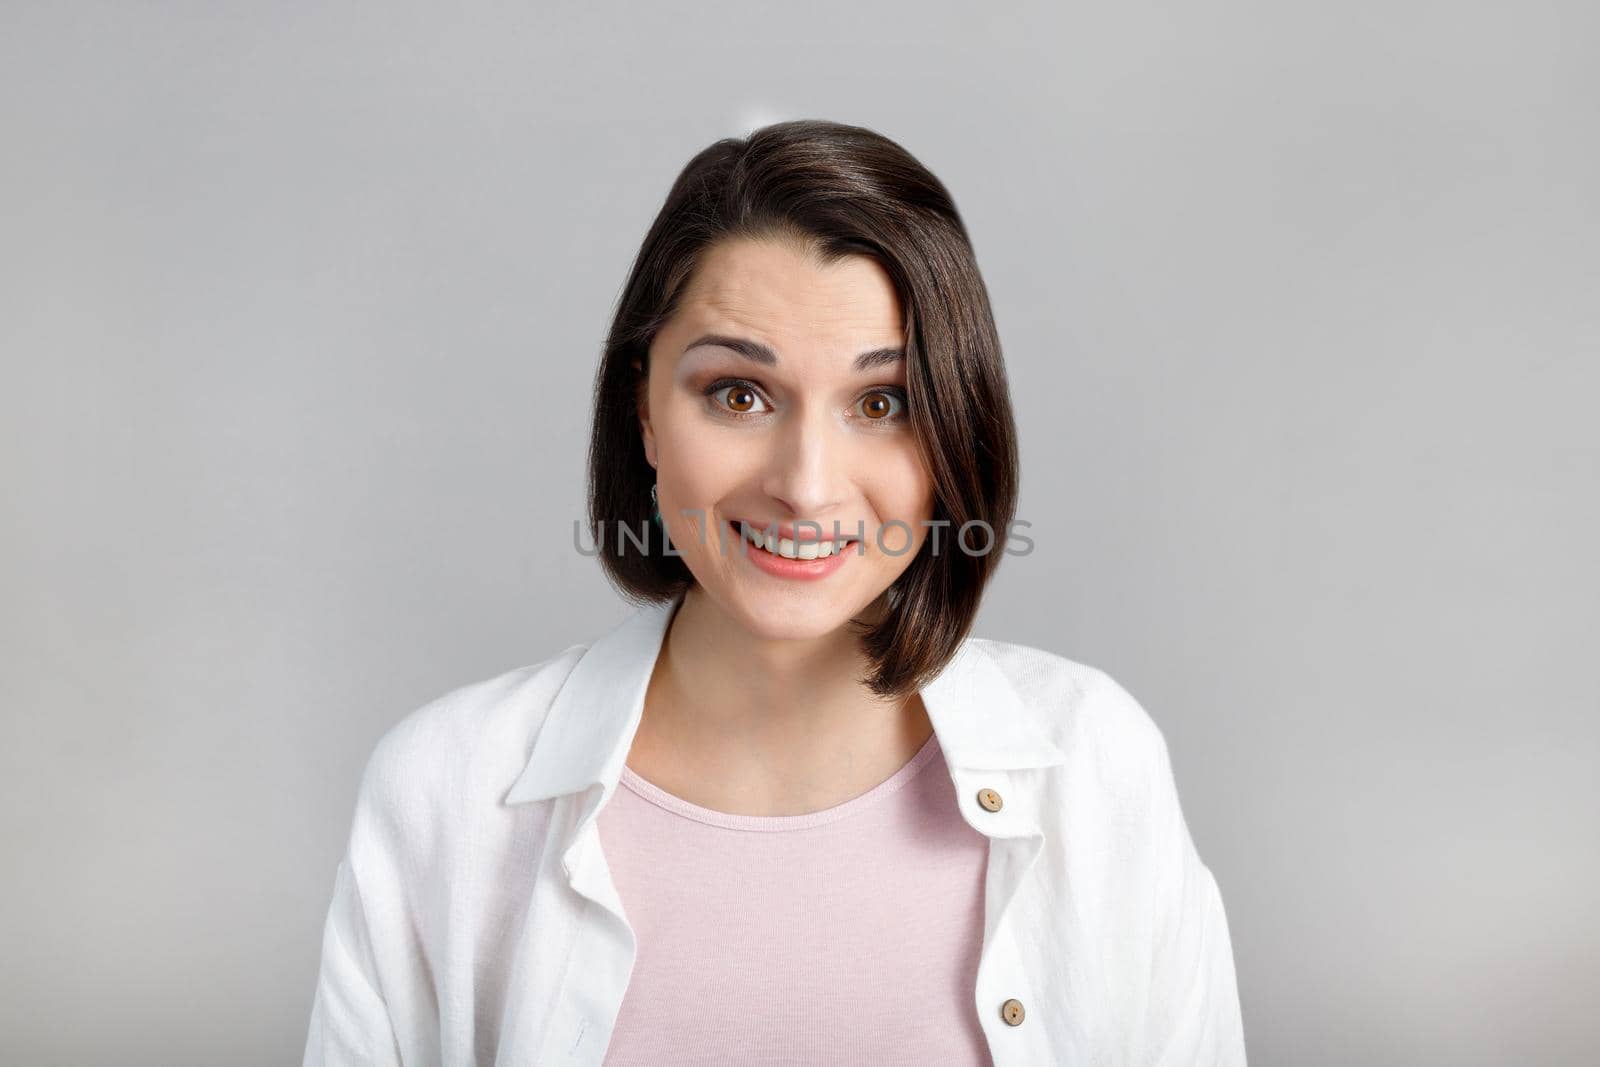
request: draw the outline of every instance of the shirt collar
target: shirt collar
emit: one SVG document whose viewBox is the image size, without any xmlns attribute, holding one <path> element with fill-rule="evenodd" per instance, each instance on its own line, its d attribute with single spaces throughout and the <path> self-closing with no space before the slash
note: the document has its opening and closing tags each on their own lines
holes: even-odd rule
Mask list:
<svg viewBox="0 0 1600 1067">
<path fill-rule="evenodd" d="M 505 799 L 509 805 L 547 799 L 601 785 L 608 794 L 619 779 L 641 717 L 646 690 L 668 626 L 683 598 L 682 592 L 671 600 L 642 606 L 585 650 L 552 702 L 527 764 Z M 968 637 L 942 671 L 920 691 L 945 761 L 950 767 L 974 770 L 1016 770 L 1056 765 L 1065 761 L 1065 754 L 1049 739 L 997 660 L 980 640 Z"/>
</svg>

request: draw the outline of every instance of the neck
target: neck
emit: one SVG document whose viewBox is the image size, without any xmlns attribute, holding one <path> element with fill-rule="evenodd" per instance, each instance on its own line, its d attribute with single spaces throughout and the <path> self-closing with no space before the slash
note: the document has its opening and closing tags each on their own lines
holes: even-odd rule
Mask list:
<svg viewBox="0 0 1600 1067">
<path fill-rule="evenodd" d="M 812 640 L 775 640 L 753 634 L 733 620 L 696 586 L 689 589 L 669 626 L 647 692 L 644 713 L 629 762 L 640 774 L 669 790 L 696 791 L 721 810 L 754 809 L 751 813 L 817 810 L 863 792 L 905 764 L 932 731 L 919 695 L 896 699 L 875 695 L 859 681 L 870 666 L 855 634 L 845 627 Z"/>
</svg>

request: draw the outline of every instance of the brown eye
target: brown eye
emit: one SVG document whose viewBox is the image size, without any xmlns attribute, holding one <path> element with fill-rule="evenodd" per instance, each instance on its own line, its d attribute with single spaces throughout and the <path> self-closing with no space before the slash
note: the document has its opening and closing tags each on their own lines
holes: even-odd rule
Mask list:
<svg viewBox="0 0 1600 1067">
<path fill-rule="evenodd" d="M 868 394 L 862 401 L 863 411 L 869 421 L 886 421 L 898 416 L 903 409 L 903 402 L 896 393 L 882 391 L 877 391 Z M 894 405 L 897 401 L 902 404 L 902 410 L 896 410 Z"/>
<path fill-rule="evenodd" d="M 726 415 L 743 416 L 761 413 L 755 406 L 762 403 L 760 395 L 753 387 L 745 383 L 720 381 L 706 388 L 705 392 L 718 412 Z"/>
</svg>

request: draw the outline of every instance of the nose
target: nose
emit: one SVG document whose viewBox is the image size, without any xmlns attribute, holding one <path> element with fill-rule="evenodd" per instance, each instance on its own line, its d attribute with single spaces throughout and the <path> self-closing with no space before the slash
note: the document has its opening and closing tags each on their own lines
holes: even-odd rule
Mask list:
<svg viewBox="0 0 1600 1067">
<path fill-rule="evenodd" d="M 841 443 L 835 439 L 835 428 L 828 420 L 827 413 L 819 411 L 809 418 L 795 418 L 771 439 L 774 453 L 767 458 L 763 487 L 768 496 L 780 503 L 792 518 L 820 521 L 843 501 L 844 483 L 848 476 Z"/>
</svg>

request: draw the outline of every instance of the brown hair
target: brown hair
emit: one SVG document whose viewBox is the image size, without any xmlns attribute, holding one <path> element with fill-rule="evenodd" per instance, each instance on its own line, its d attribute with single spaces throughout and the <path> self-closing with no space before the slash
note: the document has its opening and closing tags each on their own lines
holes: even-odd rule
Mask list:
<svg viewBox="0 0 1600 1067">
<path fill-rule="evenodd" d="M 722 138 L 696 154 L 679 174 L 642 243 L 618 303 L 595 384 L 595 416 L 589 454 L 589 519 L 604 571 L 627 599 L 644 604 L 669 600 L 695 582 L 681 558 L 664 554 L 665 534 L 652 520 L 653 469 L 645 458 L 637 400 L 647 380 L 650 342 L 672 315 L 700 257 L 714 242 L 741 237 L 798 241 L 826 265 L 850 254 L 873 257 L 892 279 L 904 312 L 908 414 L 935 488 L 934 521 L 945 520 L 938 555 L 929 551 L 933 533 L 887 593 L 887 610 L 873 625 L 853 621 L 874 670 L 862 681 L 880 696 L 910 696 L 943 668 L 969 632 L 1014 516 L 1018 482 L 1015 428 L 997 331 L 969 237 L 950 195 L 939 180 L 898 144 L 867 128 L 820 120 L 795 120 L 762 127 L 744 138 Z M 989 525 L 970 533 L 965 552 L 954 538 L 971 521 Z"/>
</svg>

